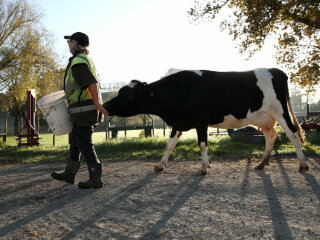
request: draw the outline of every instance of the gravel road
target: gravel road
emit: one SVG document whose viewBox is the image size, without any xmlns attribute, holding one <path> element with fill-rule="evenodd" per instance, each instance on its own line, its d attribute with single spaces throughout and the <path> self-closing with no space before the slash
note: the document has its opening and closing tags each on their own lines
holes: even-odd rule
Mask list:
<svg viewBox="0 0 320 240">
<path fill-rule="evenodd" d="M 115 162 L 104 163 L 103 176 L 105 187 L 97 190 L 80 190 L 76 186 L 53 180 L 50 176 L 51 171 L 63 169 L 65 165 L 60 163 L 48 164 L 9 164 L 0 166 L 0 239 L 167 239 L 320 239 L 320 158 L 307 158 L 311 170 L 306 173 L 298 173 L 298 161 L 292 156 L 276 156 L 263 172 L 254 170 L 260 159 L 256 158 L 230 159 L 216 159 L 210 163 L 211 167 L 207 176 L 195 175 L 202 165 L 200 161 L 171 162 L 163 173 L 154 173 L 155 160 Z M 77 181 L 86 180 L 88 174 L 84 164 L 77 176 Z"/>
</svg>

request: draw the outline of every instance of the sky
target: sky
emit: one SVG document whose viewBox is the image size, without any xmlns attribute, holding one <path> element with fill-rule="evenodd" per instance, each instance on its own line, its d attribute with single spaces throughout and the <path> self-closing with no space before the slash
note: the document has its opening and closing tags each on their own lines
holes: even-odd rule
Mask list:
<svg viewBox="0 0 320 240">
<path fill-rule="evenodd" d="M 239 53 L 227 32 L 221 32 L 218 25 L 213 23 L 193 23 L 187 12 L 193 5 L 194 0 L 98 0 L 89 1 L 34 0 L 32 1 L 44 14 L 43 22 L 46 28 L 54 34 L 56 51 L 67 59 L 70 55 L 66 41 L 63 36 L 79 31 L 86 33 L 89 37 L 90 41 L 89 49 L 98 71 L 102 82 L 120 81 L 128 82 L 133 79 L 137 79 L 148 82 L 154 81 L 165 75 L 170 68 L 195 70 L 202 69 L 219 71 L 236 70 L 246 70 L 258 67 L 277 67 L 272 55 L 274 52 L 271 44 L 264 51 L 248 62 Z"/>
<path fill-rule="evenodd" d="M 89 50 L 97 69 L 102 85 L 106 86 L 115 82 L 123 82 L 128 83 L 134 79 L 140 80 L 149 83 L 157 80 L 164 76 L 170 68 L 193 70 L 234 71 L 243 71 L 261 67 L 279 67 L 274 57 L 275 52 L 272 41 L 267 41 L 265 47 L 251 59 L 248 61 L 241 55 L 227 32 L 221 32 L 219 25 L 219 18 L 214 22 L 201 22 L 193 23 L 187 12 L 193 6 L 194 0 L 94 0 L 90 1 L 84 0 L 31 0 L 30 2 L 37 6 L 43 13 L 43 25 L 54 35 L 55 49 L 58 54 L 63 57 L 66 65 L 70 55 L 67 43 L 63 37 L 79 31 L 88 34 L 90 43 Z"/>
</svg>

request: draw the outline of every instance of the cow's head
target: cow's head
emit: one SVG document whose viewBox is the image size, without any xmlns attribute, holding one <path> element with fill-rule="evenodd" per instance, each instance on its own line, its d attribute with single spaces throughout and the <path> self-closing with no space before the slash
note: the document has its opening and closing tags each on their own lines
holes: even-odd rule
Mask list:
<svg viewBox="0 0 320 240">
<path fill-rule="evenodd" d="M 125 86 L 120 89 L 117 96 L 102 105 L 106 108 L 110 115 L 115 115 L 123 117 L 127 117 L 136 115 L 142 113 L 143 108 L 147 100 L 149 95 L 145 87 L 147 83 L 136 80 L 132 80 L 129 84 Z"/>
</svg>

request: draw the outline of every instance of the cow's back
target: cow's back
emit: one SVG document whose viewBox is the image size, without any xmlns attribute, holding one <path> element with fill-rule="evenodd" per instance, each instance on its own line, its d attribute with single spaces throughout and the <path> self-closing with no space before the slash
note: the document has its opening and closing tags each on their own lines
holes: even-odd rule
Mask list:
<svg viewBox="0 0 320 240">
<path fill-rule="evenodd" d="M 168 105 L 168 109 L 173 109 L 174 112 L 180 112 L 182 115 L 187 114 L 192 114 L 197 116 L 206 115 L 211 125 L 221 123 L 226 115 L 231 115 L 238 119 L 245 119 L 248 113 L 257 111 L 263 107 L 264 102 L 268 103 L 268 101 L 264 101 L 265 96 L 271 99 L 283 97 L 282 91 L 287 83 L 286 75 L 281 71 L 277 69 L 257 69 L 253 71 L 241 72 L 217 72 L 204 70 L 190 71 L 183 71 L 173 74 L 154 83 L 165 98 L 161 99 Z"/>
</svg>

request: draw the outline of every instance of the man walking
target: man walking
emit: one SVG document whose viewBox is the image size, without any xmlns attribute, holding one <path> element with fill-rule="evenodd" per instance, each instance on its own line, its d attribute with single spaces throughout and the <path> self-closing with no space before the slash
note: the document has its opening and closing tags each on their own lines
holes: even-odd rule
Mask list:
<svg viewBox="0 0 320 240">
<path fill-rule="evenodd" d="M 87 35 L 81 32 L 77 32 L 69 36 L 64 36 L 68 43 L 70 52 L 73 56 L 69 59 L 69 63 L 66 69 L 64 80 L 64 89 L 69 106 L 70 118 L 73 124 L 72 132 L 69 136 L 70 152 L 65 171 L 61 173 L 52 172 L 51 176 L 55 179 L 73 184 L 80 165 L 80 155 L 83 154 L 88 167 L 89 175 L 89 180 L 84 182 L 79 182 L 78 187 L 83 189 L 86 188 L 99 188 L 103 187 L 102 174 L 102 164 L 97 157 L 94 146 L 92 142 L 92 136 L 95 126 L 104 119 L 101 114 L 108 115 L 107 109 L 103 108 L 100 90 L 100 84 L 94 64 L 89 54 L 88 48 L 89 44 L 89 39 Z"/>
</svg>

